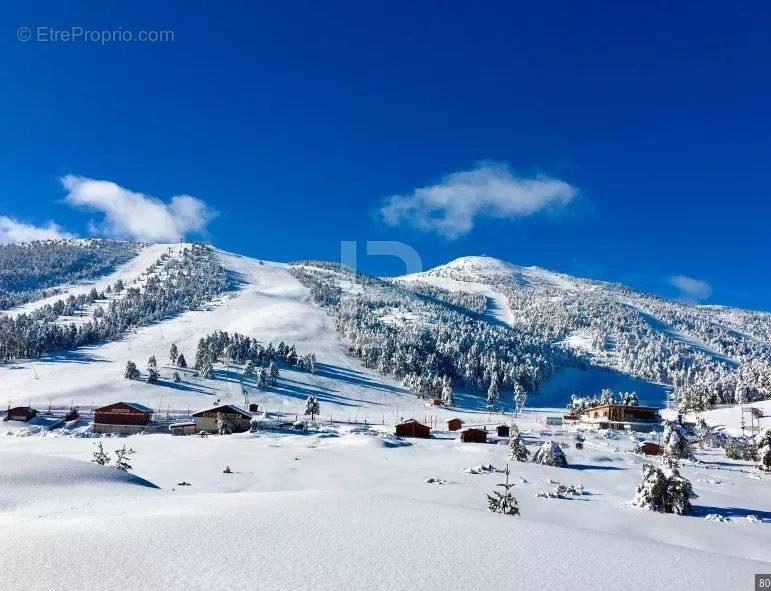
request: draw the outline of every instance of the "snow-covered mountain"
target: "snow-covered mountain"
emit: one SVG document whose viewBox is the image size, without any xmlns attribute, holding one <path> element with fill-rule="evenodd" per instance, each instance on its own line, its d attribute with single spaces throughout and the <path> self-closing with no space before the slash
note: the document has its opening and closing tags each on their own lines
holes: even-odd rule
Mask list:
<svg viewBox="0 0 771 591">
<path fill-rule="evenodd" d="M 326 262 L 273 263 L 194 244 L 105 245 L 96 259 L 65 243 L 12 250 L 29 257 L 35 276 L 16 266 L 12 274 L 26 295 L 17 301 L 13 289 L 0 319 L 0 402 L 10 405 L 31 404 L 41 412 L 30 422 L 0 422 L 0 553 L 2 589 L 121 588 L 136 580 L 142 588 L 208 588 L 388 589 L 408 585 L 443 590 L 451 580 L 458 586 L 556 588 L 568 581 L 576 589 L 688 587 L 719 589 L 751 585 L 753 573 L 768 572 L 769 522 L 768 478 L 746 461 L 728 459 L 720 448 L 698 449 L 696 461 L 684 460 L 680 470 L 698 496 L 690 516 L 664 515 L 632 507 L 644 463 L 657 462 L 636 450 L 647 434 L 592 432 L 577 426 L 545 427 L 543 418 L 562 411 L 572 392 L 592 395 L 604 387 L 637 391 L 643 401 L 661 402 L 665 386 L 650 377 L 654 371 L 706 381 L 718 370 L 724 380 L 763 363 L 768 315 L 725 309 L 684 306 L 614 286 L 478 257 L 460 259 L 424 273 L 392 279 L 373 278 Z M 254 405 L 286 424 L 302 416 L 308 396 L 316 396 L 321 411 L 305 430 L 283 429 L 201 437 L 170 437 L 164 423 L 190 420 L 191 413 L 219 402 Z M 88 433 L 91 408 L 122 400 L 150 406 L 160 431 L 122 438 Z M 531 455 L 543 445 L 559 444 L 569 467 L 515 461 L 494 427 L 514 420 Z M 488 496 L 504 479 L 507 465 L 521 514 L 516 518 L 488 511 Z M 454 417 L 489 432 L 488 445 L 461 442 L 444 421 Z M 430 439 L 394 438 L 394 424 L 410 416 L 434 427 Z M 113 461 L 118 451 L 130 453 L 131 474 L 94 462 L 100 449 Z M 524 413 L 511 417 L 512 393 L 518 385 L 529 393 Z M 487 408 L 493 380 L 504 415 Z M 597 576 L 596 556 L 600 555 L 619 567 Z M 436 408 L 423 398 L 449 394 L 455 403 Z M 64 423 L 64 413 L 77 406 L 82 418 Z M 274 382 L 261 377 L 273 364 L 279 373 Z M 140 374 L 125 378 L 128 361 L 135 363 Z M 722 422 L 730 408 L 712 410 Z M 71 265 L 62 271 L 56 251 Z"/>
<path fill-rule="evenodd" d="M 491 313 L 514 328 L 569 348 L 592 365 L 604 367 L 654 383 L 676 386 L 688 406 L 697 410 L 720 403 L 750 401 L 771 396 L 769 365 L 771 358 L 771 314 L 722 307 L 689 305 L 638 292 L 617 284 L 573 277 L 535 267 L 521 267 L 488 257 L 463 257 L 425 272 L 402 277 L 398 280 L 409 285 L 426 283 L 447 290 L 481 293 L 489 298 Z"/>
<path fill-rule="evenodd" d="M 0 393 L 9 403 L 92 404 L 126 397 L 179 412 L 217 399 L 243 403 L 244 398 L 285 410 L 297 409 L 309 393 L 329 402 L 340 412 L 401 412 L 424 405 L 418 398 L 442 397 L 450 386 L 458 405 L 473 411 L 486 408 L 491 381 L 497 382 L 497 405 L 508 408 L 516 386 L 530 394 L 530 405 L 563 407 L 573 393 L 592 396 L 604 388 L 636 392 L 644 402 L 659 404 L 676 384 L 685 404 L 698 409 L 721 403 L 771 398 L 769 363 L 771 315 L 726 308 L 691 306 L 632 291 L 622 286 L 574 277 L 534 267 L 522 267 L 488 257 L 464 257 L 424 272 L 392 279 L 380 279 L 353 272 L 334 263 L 307 261 L 289 264 L 267 262 L 198 245 L 135 244 L 107 241 L 49 241 L 5 248 L 8 302 L 14 302 L 13 286 L 22 286 L 25 297 L 3 311 L 0 321 L 0 350 L 6 359 Z M 266 389 L 242 374 L 247 359 L 263 365 L 282 341 L 300 356 L 315 354 L 319 370 L 311 374 L 301 364 L 288 363 L 284 369 L 296 384 Z M 173 367 L 166 358 L 173 343 L 193 365 L 196 358 L 209 356 L 215 380 Z M 123 379 L 124 367 L 131 360 L 143 371 L 151 355 L 160 362 L 159 379 L 153 383 Z M 226 357 L 225 352 L 236 334 L 251 338 L 248 351 Z M 33 261 L 28 273 L 12 262 L 22 255 Z M 201 339 L 215 349 L 201 352 Z"/>
</svg>

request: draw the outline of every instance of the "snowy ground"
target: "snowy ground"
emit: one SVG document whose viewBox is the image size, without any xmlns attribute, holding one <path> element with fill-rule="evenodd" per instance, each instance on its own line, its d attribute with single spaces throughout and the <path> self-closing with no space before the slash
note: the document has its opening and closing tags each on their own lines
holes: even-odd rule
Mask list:
<svg viewBox="0 0 771 591">
<path fill-rule="evenodd" d="M 466 587 L 549 589 L 571 584 L 572 589 L 751 588 L 753 573 L 769 572 L 771 540 L 771 480 L 758 478 L 750 468 L 707 453 L 700 456 L 702 463 L 682 469 L 699 494 L 696 516 L 657 515 L 629 507 L 643 459 L 627 451 L 632 442 L 591 436 L 585 450 L 566 449 L 571 468 L 563 469 L 516 463 L 510 465 L 522 514 L 519 519 L 487 513 L 485 494 L 504 478 L 501 473 L 471 474 L 463 469 L 486 464 L 502 467 L 508 462 L 505 445 L 462 444 L 450 438 L 401 441 L 371 433 L 332 433 L 312 434 L 245 434 L 202 438 L 153 435 L 101 439 L 109 452 L 125 443 L 137 451 L 132 460 L 137 479 L 110 468 L 87 463 L 97 439 L 46 436 L 0 438 L 0 578 L 0 587 L 11 589 L 57 589 L 65 588 L 230 589 L 252 587 L 263 589 L 392 589 L 410 582 L 424 590 Z M 565 499 L 535 498 L 536 493 L 554 486 L 549 481 L 584 485 L 587 495 Z M 535 430 L 525 435 L 531 444 L 549 436 L 567 442 L 569 432 L 541 435 Z M 443 484 L 427 484 L 429 478 L 440 479 Z M 716 514 L 727 521 L 704 518 Z"/>
<path fill-rule="evenodd" d="M 242 385 L 263 410 L 300 414 L 309 393 L 319 398 L 324 433 L 263 433 L 201 438 L 157 435 L 94 439 L 43 428 L 34 436 L 20 423 L 0 422 L 0 589 L 243 589 L 392 589 L 407 585 L 418 589 L 483 588 L 557 589 L 569 583 L 573 589 L 752 588 L 753 573 L 771 572 L 771 479 L 761 476 L 747 463 L 726 461 L 722 453 L 709 449 L 682 470 L 699 495 L 694 516 L 680 517 L 643 512 L 629 507 L 644 459 L 632 452 L 632 440 L 588 433 L 585 450 L 572 449 L 572 430 L 541 431 L 540 419 L 561 409 L 531 409 L 519 420 L 532 451 L 540 441 L 553 438 L 565 444 L 570 469 L 512 463 L 521 518 L 488 514 L 485 494 L 504 478 L 501 474 L 474 474 L 463 470 L 488 463 L 503 468 L 508 458 L 505 445 L 462 444 L 441 429 L 445 420 L 458 415 L 469 425 L 492 425 L 512 419 L 485 413 L 478 398 L 458 394 L 462 410 L 431 409 L 394 383 L 363 368 L 345 353 L 329 320 L 283 266 L 220 252 L 219 258 L 240 282 L 240 288 L 209 306 L 139 330 L 125 339 L 34 362 L 20 362 L 0 369 L 0 400 L 39 408 L 99 405 L 120 400 L 144 402 L 162 413 L 202 409 L 216 401 L 243 403 Z M 198 338 L 217 330 L 240 332 L 264 341 L 295 343 L 299 353 L 315 352 L 320 364 L 316 375 L 284 368 L 277 387 L 261 392 L 235 369 L 218 366 L 216 381 L 185 377 L 175 385 L 165 364 L 172 341 L 192 363 Z M 133 475 L 88 463 L 98 440 L 111 452 L 124 444 L 136 450 Z M 385 435 L 401 417 L 416 417 L 439 427 L 433 439 L 401 441 Z M 153 353 L 161 364 L 162 384 L 151 385 L 122 378 L 125 362 L 132 358 L 142 370 Z M 536 493 L 554 487 L 550 480 L 583 485 L 589 494 L 568 499 L 535 498 Z M 115 272 L 109 281 L 137 278 L 166 248 Z M 540 402 L 561 407 L 560 387 Z M 372 428 L 354 433 L 366 419 Z"/>
</svg>

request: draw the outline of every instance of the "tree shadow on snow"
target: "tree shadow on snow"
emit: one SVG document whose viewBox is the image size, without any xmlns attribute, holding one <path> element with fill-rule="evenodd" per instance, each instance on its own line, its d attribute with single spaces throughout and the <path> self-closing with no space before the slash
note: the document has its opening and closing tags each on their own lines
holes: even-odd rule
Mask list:
<svg viewBox="0 0 771 591">
<path fill-rule="evenodd" d="M 569 464 L 567 468 L 583 471 L 589 471 L 593 470 L 602 471 L 619 471 L 624 470 L 624 468 L 615 466 L 601 465 L 577 464 Z"/>
<path fill-rule="evenodd" d="M 730 507 L 721 507 L 701 505 L 695 505 L 692 512 L 688 515 L 692 517 L 703 518 L 711 514 L 715 514 L 729 518 L 746 518 L 750 516 L 755 516 L 762 522 L 767 523 L 771 522 L 771 511 L 756 509 L 756 510 L 744 508 Z"/>
</svg>

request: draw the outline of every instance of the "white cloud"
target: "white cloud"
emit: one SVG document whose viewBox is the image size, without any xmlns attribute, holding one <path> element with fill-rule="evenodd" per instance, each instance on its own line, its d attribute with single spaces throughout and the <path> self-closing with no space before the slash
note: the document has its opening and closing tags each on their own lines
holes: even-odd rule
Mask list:
<svg viewBox="0 0 771 591">
<path fill-rule="evenodd" d="M 705 281 L 682 275 L 669 276 L 669 283 L 680 291 L 681 299 L 693 303 L 706 299 L 712 294 L 712 287 Z"/>
<path fill-rule="evenodd" d="M 126 189 L 110 181 L 98 180 L 72 175 L 61 178 L 62 183 L 67 190 L 66 203 L 76 206 L 83 207 L 103 213 L 105 218 L 91 227 L 98 233 L 119 238 L 129 238 L 142 241 L 157 242 L 179 242 L 187 233 L 202 232 L 217 213 L 198 198 L 187 195 L 173 196 L 168 204 L 152 197 Z"/>
<path fill-rule="evenodd" d="M 38 240 L 58 239 L 65 238 L 73 238 L 75 236 L 65 231 L 59 226 L 53 222 L 49 222 L 42 226 L 37 226 L 19 221 L 9 217 L 0 215 L 0 243 L 11 243 Z"/>
<path fill-rule="evenodd" d="M 449 239 L 455 239 L 473 230 L 476 218 L 487 217 L 502 219 L 515 219 L 527 216 L 550 207 L 564 206 L 577 194 L 577 190 L 566 182 L 548 177 L 523 178 L 514 175 L 507 163 L 482 162 L 472 169 L 448 174 L 437 184 L 415 189 L 411 194 L 390 196 L 378 211 L 387 224 L 394 226 L 406 223 L 426 232 L 435 232 Z"/>
</svg>

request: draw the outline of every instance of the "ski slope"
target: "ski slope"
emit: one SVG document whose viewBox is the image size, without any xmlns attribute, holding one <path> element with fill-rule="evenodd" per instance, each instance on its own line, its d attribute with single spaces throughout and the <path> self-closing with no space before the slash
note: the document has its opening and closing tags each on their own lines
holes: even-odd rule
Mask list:
<svg viewBox="0 0 771 591">
<path fill-rule="evenodd" d="M 333 416 L 358 416 L 379 421 L 426 407 L 394 383 L 362 368 L 345 353 L 327 316 L 312 301 L 307 291 L 288 272 L 288 266 L 217 251 L 219 260 L 238 282 L 237 290 L 223 295 L 204 309 L 189 311 L 154 325 L 142 327 L 121 340 L 82 348 L 32 361 L 13 362 L 0 368 L 0 400 L 9 405 L 30 404 L 37 407 L 97 406 L 120 400 L 142 402 L 158 411 L 194 411 L 212 405 L 215 400 L 243 404 L 241 369 L 216 366 L 217 380 L 193 378 L 191 373 L 167 366 L 169 346 L 174 342 L 192 365 L 199 338 L 216 331 L 238 332 L 277 345 L 281 340 L 295 344 L 299 353 L 315 352 L 318 362 L 317 374 L 285 369 L 277 386 L 261 393 L 252 382 L 244 382 L 249 402 L 256 402 L 263 408 L 280 412 L 301 413 L 308 395 L 316 395 L 325 411 Z M 144 250 L 139 258 L 96 284 L 105 286 L 121 277 L 126 282 L 136 277 L 170 247 L 166 245 Z M 126 361 L 133 360 L 142 371 L 151 355 L 155 355 L 160 365 L 161 382 L 154 385 L 123 379 Z M 182 383 L 174 384 L 170 377 L 175 370 L 182 374 Z"/>
</svg>

